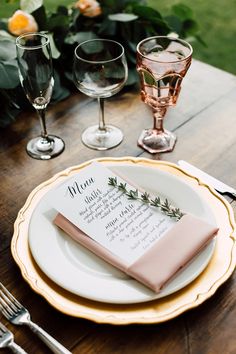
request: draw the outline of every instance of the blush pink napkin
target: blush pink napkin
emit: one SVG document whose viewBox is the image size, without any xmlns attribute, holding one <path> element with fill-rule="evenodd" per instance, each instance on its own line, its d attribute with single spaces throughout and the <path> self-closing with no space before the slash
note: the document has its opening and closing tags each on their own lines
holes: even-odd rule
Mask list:
<svg viewBox="0 0 236 354">
<path fill-rule="evenodd" d="M 122 259 L 118 257 L 85 234 L 61 214 L 57 214 L 53 222 L 63 230 L 75 240 L 106 261 L 147 286 L 157 293 L 183 266 L 185 266 L 216 234 L 219 229 L 194 216 L 189 214 L 184 215 L 170 230 L 166 232 L 164 236 L 155 243 L 146 253 L 130 266 Z"/>
</svg>

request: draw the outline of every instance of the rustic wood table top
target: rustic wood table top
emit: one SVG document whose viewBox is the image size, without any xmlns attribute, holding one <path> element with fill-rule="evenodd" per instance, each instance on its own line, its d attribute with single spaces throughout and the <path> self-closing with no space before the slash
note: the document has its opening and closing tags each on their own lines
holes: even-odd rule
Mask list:
<svg viewBox="0 0 236 354">
<path fill-rule="evenodd" d="M 93 158 L 131 156 L 170 161 L 176 163 L 180 159 L 186 160 L 226 183 L 236 187 L 236 134 L 235 130 L 236 112 L 236 77 L 206 64 L 194 60 L 185 79 L 177 106 L 169 109 L 164 126 L 177 134 L 178 139 L 173 152 L 152 155 L 145 152 L 137 146 L 137 139 L 142 129 L 152 126 L 152 116 L 150 110 L 141 100 L 137 91 L 126 91 L 105 101 L 106 121 L 121 127 L 124 133 L 124 141 L 116 148 L 103 152 L 92 150 L 84 146 L 81 141 L 81 132 L 88 126 L 97 122 L 97 105 L 95 101 L 80 94 L 76 94 L 48 109 L 47 118 L 48 131 L 64 138 L 66 150 L 58 157 L 49 161 L 40 161 L 30 158 L 25 151 L 26 142 L 32 137 L 38 135 L 40 128 L 36 114 L 27 112 L 20 115 L 12 125 L 0 131 L 0 255 L 0 277 L 3 284 L 30 310 L 33 320 L 45 329 L 73 353 L 166 353 L 174 354 L 236 353 L 236 339 L 235 335 L 236 321 L 236 278 L 235 273 L 220 287 L 212 297 L 196 308 L 186 312 L 171 320 L 163 323 L 146 325 L 137 324 L 121 326 L 102 324 L 66 315 L 53 308 L 43 297 L 35 293 L 24 279 L 12 256 L 10 248 L 14 222 L 29 193 L 38 185 L 69 166 L 77 165 Z M 2 322 L 15 334 L 16 341 L 29 353 L 50 353 L 49 349 L 27 328 L 13 326 L 1 317 Z M 236 207 L 236 201 L 227 197 L 234 210 Z"/>
</svg>

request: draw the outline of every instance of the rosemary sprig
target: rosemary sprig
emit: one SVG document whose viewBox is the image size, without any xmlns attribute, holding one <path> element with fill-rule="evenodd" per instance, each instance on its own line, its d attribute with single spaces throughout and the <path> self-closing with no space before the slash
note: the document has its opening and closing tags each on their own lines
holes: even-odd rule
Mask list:
<svg viewBox="0 0 236 354">
<path fill-rule="evenodd" d="M 127 184 L 122 182 L 118 183 L 117 178 L 118 177 L 109 177 L 108 181 L 108 185 L 109 185 L 119 190 L 127 196 L 129 200 L 139 200 L 146 204 L 148 204 L 151 206 L 156 207 L 162 212 L 168 216 L 177 220 L 180 220 L 183 215 L 184 215 L 179 208 L 176 208 L 172 207 L 168 200 L 169 199 L 161 200 L 160 196 L 153 198 L 155 199 L 151 199 L 150 195 L 146 192 L 140 194 L 138 190 L 128 190 L 127 188 Z"/>
</svg>

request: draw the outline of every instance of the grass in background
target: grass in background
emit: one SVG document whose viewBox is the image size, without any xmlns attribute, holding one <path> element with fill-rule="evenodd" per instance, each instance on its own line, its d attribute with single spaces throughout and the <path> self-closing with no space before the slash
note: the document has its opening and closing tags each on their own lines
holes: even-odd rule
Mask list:
<svg viewBox="0 0 236 354">
<path fill-rule="evenodd" d="M 181 2 L 189 6 L 194 11 L 195 17 L 199 24 L 200 28 L 201 36 L 207 44 L 207 48 L 198 43 L 193 43 L 194 51 L 194 58 L 198 59 L 232 73 L 236 74 L 236 48 L 235 44 L 236 28 L 235 14 L 236 10 L 236 0 L 227 0 L 227 2 L 220 0 L 199 0 L 195 1 L 189 0 L 167 0 L 163 1 L 159 0 L 147 0 L 148 4 L 162 13 L 167 15 L 171 5 Z M 7 17 L 11 15 L 13 11 L 19 7 L 19 0 L 11 4 L 6 4 L 4 0 L 0 0 L 0 17 Z M 70 0 L 45 0 L 44 3 L 48 9 L 53 9 L 60 4 L 67 5 L 76 1 Z"/>
<path fill-rule="evenodd" d="M 168 0 L 162 1 L 158 0 L 148 0 L 149 5 L 156 8 L 162 13 L 167 13 L 170 6 L 180 2 L 188 6 L 193 10 L 195 17 L 199 24 L 201 36 L 208 46 L 205 47 L 198 43 L 193 43 L 194 51 L 194 58 L 198 59 L 232 73 L 236 74 L 236 26 L 235 16 L 236 10 L 236 0 L 229 0 L 225 1 L 219 0 L 199 0 L 195 1 L 189 0 Z"/>
</svg>

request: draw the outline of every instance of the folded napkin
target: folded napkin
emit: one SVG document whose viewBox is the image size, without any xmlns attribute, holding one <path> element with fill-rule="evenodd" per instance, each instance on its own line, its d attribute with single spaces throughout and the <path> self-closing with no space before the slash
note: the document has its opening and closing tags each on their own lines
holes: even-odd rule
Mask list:
<svg viewBox="0 0 236 354">
<path fill-rule="evenodd" d="M 158 293 L 167 282 L 200 251 L 204 248 L 213 237 L 217 234 L 218 228 L 211 225 L 201 219 L 189 214 L 184 215 L 174 226 L 169 229 L 161 239 L 157 240 L 151 248 L 142 256 L 130 266 L 122 259 L 118 257 L 85 234 L 61 214 L 59 212 L 53 222 L 63 230 L 75 240 L 106 261 L 142 283 L 157 293 Z"/>
</svg>

